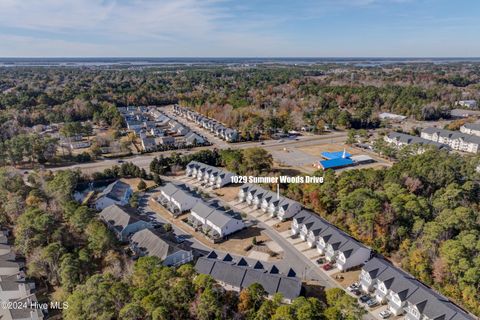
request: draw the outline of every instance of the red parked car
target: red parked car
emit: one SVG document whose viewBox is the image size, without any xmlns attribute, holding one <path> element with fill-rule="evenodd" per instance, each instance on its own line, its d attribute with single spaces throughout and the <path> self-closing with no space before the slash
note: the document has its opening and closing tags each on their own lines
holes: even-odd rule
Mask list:
<svg viewBox="0 0 480 320">
<path fill-rule="evenodd" d="M 328 263 L 327 263 L 322 266 L 323 270 L 327 271 L 332 269 L 333 268 L 332 264 Z"/>
</svg>

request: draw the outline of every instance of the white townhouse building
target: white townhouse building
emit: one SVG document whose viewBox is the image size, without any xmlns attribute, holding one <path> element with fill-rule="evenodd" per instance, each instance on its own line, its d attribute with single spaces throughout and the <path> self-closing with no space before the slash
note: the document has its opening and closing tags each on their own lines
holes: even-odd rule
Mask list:
<svg viewBox="0 0 480 320">
<path fill-rule="evenodd" d="M 191 177 L 195 177 L 199 180 L 207 184 L 207 186 L 214 188 L 212 189 L 221 188 L 231 183 L 232 183 L 232 178 L 234 174 L 226 170 L 199 162 L 195 161 L 191 161 L 186 167 L 186 176 Z"/>
<path fill-rule="evenodd" d="M 157 200 L 160 204 L 166 207 L 174 216 L 178 216 L 184 212 L 191 210 L 196 203 L 200 201 L 200 197 L 191 190 L 184 184 L 179 184 L 167 183 L 166 185 L 160 188 L 160 194 Z"/>
<path fill-rule="evenodd" d="M 374 257 L 366 262 L 362 268 L 361 272 L 359 276 L 359 282 L 362 290 L 367 294 L 373 292 L 376 287 L 378 276 L 383 272 L 392 265 L 385 260 L 381 258 Z"/>
<path fill-rule="evenodd" d="M 213 239 L 220 239 L 245 228 L 245 225 L 240 216 L 232 211 L 227 211 L 216 203 L 207 203 L 200 201 L 190 210 L 189 222 L 196 228 L 201 228 L 205 233 L 209 233 Z"/>
<path fill-rule="evenodd" d="M 341 271 L 345 271 L 360 265 L 362 265 L 367 262 L 371 255 L 371 249 L 365 246 L 351 237 L 350 240 L 340 247 L 338 249 L 336 255 L 337 256 L 336 263 L 336 267 Z"/>
<path fill-rule="evenodd" d="M 272 215 L 274 216 L 276 211 L 276 217 L 281 221 L 283 221 L 293 217 L 295 215 L 302 209 L 300 203 L 297 202 L 293 200 L 287 198 L 283 198 L 283 199 L 284 200 L 279 203 L 278 207 Z"/>
<path fill-rule="evenodd" d="M 217 136 L 224 140 L 228 142 L 233 142 L 238 141 L 239 137 L 238 131 L 234 129 L 229 128 L 215 120 L 209 118 L 204 116 L 197 112 L 189 110 L 187 108 L 176 105 L 174 108 L 174 112 L 179 115 L 191 121 L 193 121 L 198 125 L 210 131 Z"/>
<path fill-rule="evenodd" d="M 384 141 L 398 149 L 400 149 L 406 146 L 412 145 L 427 146 L 433 146 L 439 149 L 448 148 L 447 144 L 443 144 L 426 139 L 419 137 L 397 132 L 391 132 L 384 136 Z M 419 153 L 423 152 L 425 148 L 419 148 Z"/>
<path fill-rule="evenodd" d="M 268 191 L 263 197 L 261 201 L 260 207 L 261 211 L 265 213 L 267 212 L 270 205 L 270 204 L 276 200 L 280 200 L 278 194 L 272 191 Z"/>
<path fill-rule="evenodd" d="M 326 230 L 331 227 L 331 225 L 320 217 L 315 216 L 313 223 L 308 229 L 308 233 L 306 235 L 306 240 L 309 247 L 310 248 L 311 248 L 315 247 L 318 240 L 319 235 Z M 302 231 L 306 230 L 305 229 L 305 224 L 302 228 Z"/>
<path fill-rule="evenodd" d="M 471 135 L 478 136 L 480 137 L 480 123 L 467 123 L 460 127 L 460 132 Z"/>
<path fill-rule="evenodd" d="M 421 133 L 421 137 L 425 139 L 441 143 L 446 144 L 454 150 L 457 150 L 472 153 L 478 153 L 480 146 L 480 137 L 459 132 L 430 127 L 425 129 Z"/>
<path fill-rule="evenodd" d="M 475 318 L 457 306 L 445 297 L 435 291 L 393 265 L 381 257 L 372 257 L 362 268 L 359 278 L 362 290 L 367 293 L 375 292 L 375 297 L 379 302 L 388 304 L 387 308 L 395 315 L 405 315 L 405 320 L 436 320 L 440 319 L 461 320 L 473 320 Z"/>
<path fill-rule="evenodd" d="M 304 223 L 305 223 L 312 217 L 313 213 L 309 211 L 305 210 L 301 210 L 296 216 L 294 216 L 292 220 L 291 231 L 292 236 L 298 235 Z"/>
<path fill-rule="evenodd" d="M 280 221 L 286 220 L 296 215 L 302 209 L 300 203 L 279 195 L 255 185 L 249 184 L 245 184 L 240 189 L 238 195 L 239 202 L 245 202 L 256 209 L 262 209 L 263 212 L 267 212 L 272 217 L 277 217 Z"/>
<path fill-rule="evenodd" d="M 256 187 L 252 184 L 244 184 L 239 188 L 238 199 L 239 202 L 245 202 L 251 189 Z"/>
</svg>

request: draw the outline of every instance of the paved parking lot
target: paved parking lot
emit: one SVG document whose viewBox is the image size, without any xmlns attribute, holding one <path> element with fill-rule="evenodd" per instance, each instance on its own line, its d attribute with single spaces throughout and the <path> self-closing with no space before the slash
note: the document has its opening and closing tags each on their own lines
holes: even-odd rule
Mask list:
<svg viewBox="0 0 480 320">
<path fill-rule="evenodd" d="M 308 166 L 312 167 L 313 172 L 315 169 L 313 166 L 314 163 L 320 159 L 320 157 L 316 157 L 308 154 L 300 150 L 293 148 L 287 148 L 287 151 L 283 150 L 270 150 L 270 152 L 276 161 L 280 164 L 284 164 L 289 166 L 298 167 L 303 167 Z"/>
</svg>

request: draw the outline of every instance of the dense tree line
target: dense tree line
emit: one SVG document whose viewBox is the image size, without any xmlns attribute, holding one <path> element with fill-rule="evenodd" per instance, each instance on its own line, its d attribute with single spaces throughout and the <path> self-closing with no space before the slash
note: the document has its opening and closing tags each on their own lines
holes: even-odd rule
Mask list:
<svg viewBox="0 0 480 320">
<path fill-rule="evenodd" d="M 480 314 L 480 211 L 479 198 L 480 192 L 479 175 L 474 171 L 479 159 L 460 156 L 432 149 L 423 154 L 405 157 L 388 169 L 382 170 L 365 169 L 344 171 L 337 175 L 331 171 L 325 172 L 324 184 L 318 185 L 288 185 L 289 196 L 302 202 L 358 239 L 384 254 L 401 263 L 404 268 L 426 283 L 432 285 L 476 314 Z"/>
<path fill-rule="evenodd" d="M 58 143 L 58 139 L 41 136 L 32 132 L 31 134 L 20 134 L 13 137 L 0 142 L 0 166 L 7 165 L 7 164 L 14 165 L 18 164 L 24 161 L 27 161 L 31 163 L 38 163 L 42 164 L 51 161 L 55 160 Z"/>
<path fill-rule="evenodd" d="M 150 165 L 150 171 L 161 175 L 169 173 L 173 171 L 183 170 L 190 161 L 195 161 L 214 166 L 224 166 L 228 170 L 242 175 L 249 174 L 254 174 L 267 173 L 272 169 L 273 163 L 273 156 L 263 149 L 255 147 L 244 149 L 204 150 L 188 155 L 181 155 L 177 153 L 172 153 L 171 157 L 164 157 L 162 156 L 154 158 Z"/>
<path fill-rule="evenodd" d="M 251 138 L 259 133 L 269 134 L 277 130 L 297 129 L 306 125 L 321 131 L 324 123 L 333 127 L 358 128 L 373 127 L 379 124 L 375 114 L 380 111 L 390 111 L 421 119 L 433 119 L 445 116 L 443 106 L 452 106 L 460 97 L 478 99 L 479 65 L 446 65 L 438 66 L 429 64 L 395 65 L 369 68 L 347 65 L 326 64 L 314 66 L 259 66 L 255 68 L 195 67 L 155 67 L 138 70 L 98 68 L 46 68 L 30 67 L 4 68 L 0 70 L 3 91 L 0 95 L 0 120 L 3 138 L 10 138 L 21 132 L 23 127 L 60 122 L 74 122 L 90 120 L 99 124 L 103 123 L 118 128 L 122 126 L 122 119 L 116 107 L 128 105 L 163 105 L 179 102 L 229 125 L 240 129 L 245 138 Z"/>
<path fill-rule="evenodd" d="M 94 212 L 88 207 L 73 201 L 72 195 L 77 185 L 83 179 L 79 173 L 74 171 L 60 171 L 53 174 L 40 174 L 32 173 L 28 178 L 28 184 L 25 184 L 21 176 L 14 171 L 4 168 L 0 168 L 0 218 L 2 227 L 13 228 L 15 250 L 20 254 L 26 257 L 27 265 L 27 274 L 43 284 L 52 295 L 52 299 L 63 301 L 78 284 L 82 283 L 93 274 L 103 270 L 108 270 L 115 274 L 121 274 L 124 259 L 122 252 L 118 250 L 114 236 L 95 216 Z"/>
</svg>

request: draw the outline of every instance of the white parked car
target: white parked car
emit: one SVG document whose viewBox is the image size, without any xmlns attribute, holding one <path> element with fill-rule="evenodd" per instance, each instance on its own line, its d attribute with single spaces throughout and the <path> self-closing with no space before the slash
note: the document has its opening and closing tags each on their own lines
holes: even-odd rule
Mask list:
<svg viewBox="0 0 480 320">
<path fill-rule="evenodd" d="M 382 319 L 386 319 L 390 317 L 392 313 L 387 309 L 383 311 L 379 313 L 379 314 Z"/>
</svg>

